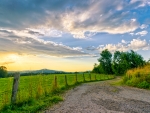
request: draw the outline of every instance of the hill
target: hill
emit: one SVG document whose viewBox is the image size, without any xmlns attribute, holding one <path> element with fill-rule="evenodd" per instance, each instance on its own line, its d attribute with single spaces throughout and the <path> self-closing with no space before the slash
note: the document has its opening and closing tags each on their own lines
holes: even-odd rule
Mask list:
<svg viewBox="0 0 150 113">
<path fill-rule="evenodd" d="M 55 70 L 45 69 L 41 69 L 39 70 L 29 70 L 21 71 L 17 71 L 19 72 L 22 74 L 28 73 L 37 74 L 41 74 L 39 73 L 43 74 L 42 73 L 46 74 L 59 73 L 69 73 L 67 72 Z M 8 71 L 8 73 L 15 73 L 16 71 Z"/>
</svg>

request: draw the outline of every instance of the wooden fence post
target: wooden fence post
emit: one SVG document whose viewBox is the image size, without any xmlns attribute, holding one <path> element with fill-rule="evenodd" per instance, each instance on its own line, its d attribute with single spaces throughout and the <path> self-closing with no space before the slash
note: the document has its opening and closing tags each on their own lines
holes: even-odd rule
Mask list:
<svg viewBox="0 0 150 113">
<path fill-rule="evenodd" d="M 13 83 L 12 90 L 11 102 L 12 104 L 16 103 L 17 95 L 18 88 L 19 84 L 20 73 L 15 73 L 14 75 L 14 79 Z"/>
<path fill-rule="evenodd" d="M 65 85 L 68 86 L 67 80 L 67 76 L 65 74 Z"/>
<path fill-rule="evenodd" d="M 57 76 L 55 76 L 54 87 L 57 88 Z"/>
</svg>

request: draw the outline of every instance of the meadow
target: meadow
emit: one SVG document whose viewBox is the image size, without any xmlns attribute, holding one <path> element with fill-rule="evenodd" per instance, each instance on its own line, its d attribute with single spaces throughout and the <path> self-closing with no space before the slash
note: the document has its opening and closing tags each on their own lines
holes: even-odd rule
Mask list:
<svg viewBox="0 0 150 113">
<path fill-rule="evenodd" d="M 95 74 L 83 73 L 85 74 L 56 74 L 44 75 L 40 74 L 35 76 L 21 76 L 20 78 L 19 89 L 17 95 L 17 100 L 15 105 L 12 105 L 11 102 L 11 95 L 12 91 L 13 77 L 5 78 L 1 78 L 0 81 L 0 108 L 2 113 L 9 112 L 11 113 L 16 112 L 35 112 L 44 108 L 52 105 L 58 102 L 63 100 L 62 96 L 61 96 L 65 91 L 82 83 L 89 82 L 106 80 L 115 78 L 111 75 Z"/>
</svg>

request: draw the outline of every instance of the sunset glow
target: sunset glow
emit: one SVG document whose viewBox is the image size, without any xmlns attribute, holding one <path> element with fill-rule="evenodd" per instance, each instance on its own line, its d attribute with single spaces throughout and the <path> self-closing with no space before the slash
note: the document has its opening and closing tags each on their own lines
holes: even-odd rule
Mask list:
<svg viewBox="0 0 150 113">
<path fill-rule="evenodd" d="M 122 51 L 130 51 L 131 49 L 135 51 L 143 56 L 146 61 L 150 58 L 150 40 L 149 36 L 150 26 L 150 2 L 147 0 L 114 0 L 113 4 L 111 0 L 76 0 L 78 1 L 72 0 L 73 1 L 67 0 L 63 1 L 59 0 L 34 1 L 30 0 L 23 0 L 13 1 L 7 2 L 6 0 L 2 0 L 0 4 L 0 65 L 3 65 L 7 67 L 9 71 L 31 70 L 42 69 L 44 68 L 49 69 L 67 71 L 83 71 L 92 70 L 94 63 L 98 63 L 97 59 L 100 57 L 100 52 L 105 49 L 107 49 L 113 53 L 115 50 Z"/>
</svg>

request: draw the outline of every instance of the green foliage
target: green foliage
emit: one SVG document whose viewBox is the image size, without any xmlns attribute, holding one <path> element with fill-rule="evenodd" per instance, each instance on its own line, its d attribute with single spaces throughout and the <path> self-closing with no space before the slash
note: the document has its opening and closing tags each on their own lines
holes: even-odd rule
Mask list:
<svg viewBox="0 0 150 113">
<path fill-rule="evenodd" d="M 131 69 L 127 71 L 126 75 L 124 76 L 122 82 L 123 80 L 123 84 L 124 84 L 135 87 L 147 89 L 150 88 L 150 64 L 146 64 L 144 67 L 140 67 L 135 69 Z"/>
<path fill-rule="evenodd" d="M 104 72 L 102 66 L 97 64 L 94 64 L 94 69 L 93 67 L 92 73 L 94 73 L 103 74 Z"/>
<path fill-rule="evenodd" d="M 146 82 L 148 81 L 142 81 L 144 82 L 140 82 L 137 86 L 137 87 L 146 89 L 149 88 L 150 88 L 150 83 Z"/>
<path fill-rule="evenodd" d="M 102 67 L 104 73 L 107 74 L 112 74 L 112 70 L 111 66 L 112 58 L 111 60 L 112 56 L 112 55 L 107 49 L 103 51 L 99 54 L 102 56 L 97 60 L 100 62 L 100 66 Z"/>
<path fill-rule="evenodd" d="M 128 69 L 130 69 L 144 66 L 145 62 L 143 59 L 143 57 L 132 50 L 130 51 L 132 52 L 122 52 L 116 51 L 114 54 L 112 67 L 115 74 L 118 75 L 125 74 Z"/>
<path fill-rule="evenodd" d="M 128 77 L 127 76 L 123 76 L 125 77 L 122 77 L 122 82 L 125 83 L 128 81 Z"/>
<path fill-rule="evenodd" d="M 63 101 L 63 98 L 59 96 L 54 96 L 49 100 L 53 103 L 58 103 L 59 101 Z"/>
<path fill-rule="evenodd" d="M 114 54 L 112 66 L 113 72 L 117 75 L 121 75 L 125 73 L 128 68 L 128 66 L 127 55 L 123 52 L 116 51 Z"/>
<path fill-rule="evenodd" d="M 129 52 L 125 52 L 115 51 L 114 56 L 113 54 L 113 58 L 112 59 L 112 55 L 107 49 L 105 50 L 104 50 L 100 53 L 101 57 L 97 60 L 101 63 L 99 65 L 95 64 L 93 69 L 92 72 L 94 73 L 98 73 L 111 74 L 115 73 L 115 75 L 124 75 L 127 71 L 127 70 L 139 67 L 143 67 L 146 63 L 143 59 L 143 57 L 132 50 Z"/>
<path fill-rule="evenodd" d="M 43 110 L 43 108 L 52 106 L 52 105 L 57 103 L 64 100 L 63 99 L 61 96 L 57 95 L 49 95 L 46 97 L 42 97 L 38 99 L 36 99 L 36 100 L 32 98 L 29 100 L 22 103 L 21 103 L 14 105 L 8 105 L 3 108 L 3 112 L 2 110 L 1 113 L 34 113 L 38 111 Z"/>
<path fill-rule="evenodd" d="M 0 78 L 4 78 L 7 77 L 7 68 L 4 66 L 0 66 Z"/>
<path fill-rule="evenodd" d="M 131 62 L 129 62 L 130 66 L 130 68 L 135 68 L 144 66 L 145 62 L 143 59 L 143 57 L 132 50 L 131 51 L 130 55 L 129 53 L 130 59 L 129 61 Z"/>
</svg>

